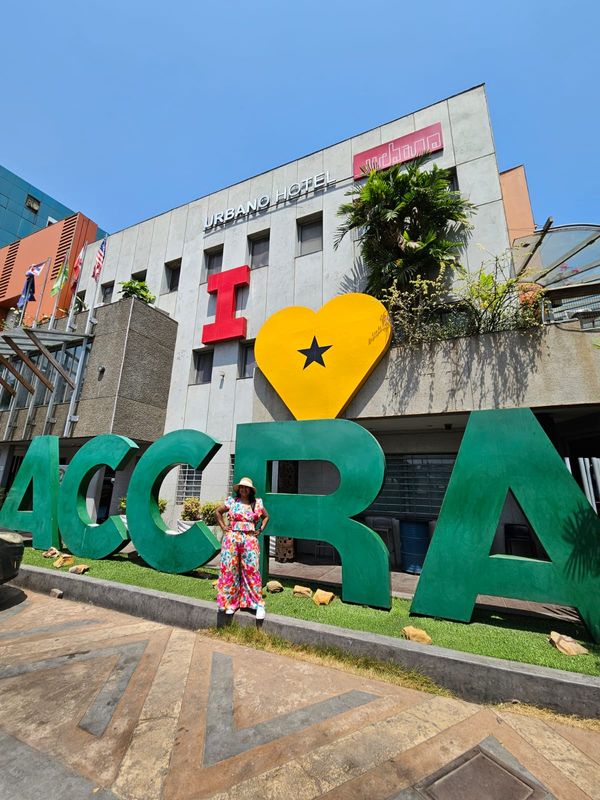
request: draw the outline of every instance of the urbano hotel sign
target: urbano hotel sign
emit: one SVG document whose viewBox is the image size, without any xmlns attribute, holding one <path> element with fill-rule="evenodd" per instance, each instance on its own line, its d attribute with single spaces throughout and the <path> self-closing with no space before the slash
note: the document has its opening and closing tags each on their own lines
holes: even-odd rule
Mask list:
<svg viewBox="0 0 600 800">
<path fill-rule="evenodd" d="M 264 211 L 272 205 L 298 200 L 301 196 L 324 189 L 337 182 L 331 178 L 328 170 L 299 181 L 281 189 L 277 189 L 273 195 L 263 195 L 236 207 L 229 208 L 221 212 L 215 213 L 205 218 L 204 229 L 205 231 L 217 226 L 222 225 L 258 212 Z"/>
<path fill-rule="evenodd" d="M 353 161 L 353 174 L 354 180 L 362 178 L 365 174 L 375 170 L 385 169 L 395 165 L 409 161 L 421 155 L 443 150 L 443 140 L 441 123 L 438 122 L 409 134 L 362 152 L 355 155 Z"/>
</svg>

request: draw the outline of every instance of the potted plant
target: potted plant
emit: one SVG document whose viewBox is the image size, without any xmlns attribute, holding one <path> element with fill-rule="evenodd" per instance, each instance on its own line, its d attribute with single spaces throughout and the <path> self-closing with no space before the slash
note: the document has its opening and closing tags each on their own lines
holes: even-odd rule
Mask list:
<svg viewBox="0 0 600 800">
<path fill-rule="evenodd" d="M 134 297 L 147 304 L 153 304 L 157 297 L 151 293 L 146 282 L 137 280 L 133 278 L 119 284 L 123 287 L 121 291 L 123 299 Z"/>
<path fill-rule="evenodd" d="M 119 510 L 120 516 L 125 525 L 127 525 L 126 510 L 126 504 L 127 498 L 125 496 L 120 498 L 119 503 Z M 161 515 L 166 511 L 167 505 L 167 500 L 163 498 L 159 498 L 158 503 L 159 507 L 159 511 Z"/>
<path fill-rule="evenodd" d="M 198 521 L 202 521 L 208 526 L 219 541 L 222 539 L 222 531 L 218 525 L 215 512 L 220 503 L 207 501 L 202 504 L 198 497 L 189 497 L 184 499 L 182 507 L 181 517 L 177 521 L 177 532 L 185 531 Z"/>
</svg>

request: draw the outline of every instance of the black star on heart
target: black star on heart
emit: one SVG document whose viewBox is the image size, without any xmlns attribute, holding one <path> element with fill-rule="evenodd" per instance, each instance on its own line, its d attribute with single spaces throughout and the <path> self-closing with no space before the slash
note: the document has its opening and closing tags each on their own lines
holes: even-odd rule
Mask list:
<svg viewBox="0 0 600 800">
<path fill-rule="evenodd" d="M 306 360 L 303 369 L 305 369 L 312 363 L 317 363 L 324 367 L 326 366 L 323 360 L 323 353 L 330 349 L 331 345 L 325 346 L 319 346 L 316 337 L 314 337 L 309 348 L 297 350 L 298 352 L 306 357 Z"/>
</svg>

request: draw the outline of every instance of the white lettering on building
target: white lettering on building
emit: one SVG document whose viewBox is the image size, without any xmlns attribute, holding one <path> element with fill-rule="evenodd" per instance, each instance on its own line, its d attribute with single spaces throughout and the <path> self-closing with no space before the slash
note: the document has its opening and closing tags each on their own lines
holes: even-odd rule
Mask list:
<svg viewBox="0 0 600 800">
<path fill-rule="evenodd" d="M 322 190 L 335 183 L 335 179 L 330 179 L 329 170 L 292 184 L 282 190 L 277 189 L 273 195 L 263 195 L 236 207 L 229 208 L 223 211 L 213 214 L 205 219 L 204 229 L 209 230 L 218 225 L 227 223 L 267 209 L 269 206 L 296 200 L 303 196 L 315 191 Z"/>
</svg>

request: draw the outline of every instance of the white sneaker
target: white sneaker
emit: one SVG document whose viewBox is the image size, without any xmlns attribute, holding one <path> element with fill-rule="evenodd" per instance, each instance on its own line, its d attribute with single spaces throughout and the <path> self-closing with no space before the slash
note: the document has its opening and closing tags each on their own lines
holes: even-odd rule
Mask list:
<svg viewBox="0 0 600 800">
<path fill-rule="evenodd" d="M 264 620 L 266 615 L 266 610 L 264 605 L 262 605 L 257 607 L 256 612 L 256 619 L 259 620 Z"/>
<path fill-rule="evenodd" d="M 235 609 L 231 608 L 227 608 L 225 612 L 226 615 L 232 615 L 235 613 Z"/>
</svg>

